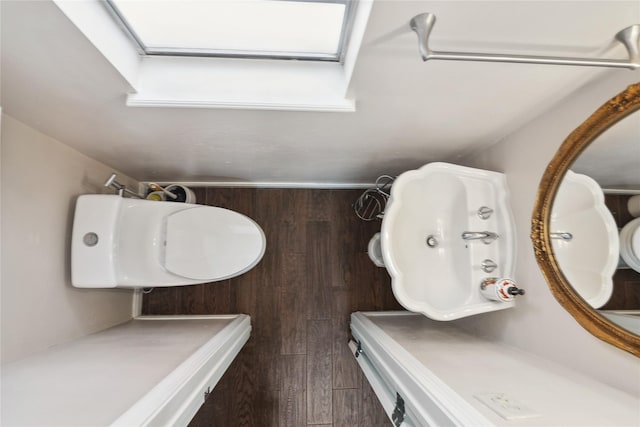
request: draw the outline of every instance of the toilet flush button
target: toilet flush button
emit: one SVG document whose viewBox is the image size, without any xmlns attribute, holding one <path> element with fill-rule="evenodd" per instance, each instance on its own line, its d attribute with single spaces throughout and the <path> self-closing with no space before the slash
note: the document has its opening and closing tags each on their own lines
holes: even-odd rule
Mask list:
<svg viewBox="0 0 640 427">
<path fill-rule="evenodd" d="M 97 234 L 92 232 L 88 232 L 90 233 L 86 233 L 83 237 L 83 241 L 86 246 L 92 247 L 96 245 L 98 243 L 99 239 Z"/>
</svg>

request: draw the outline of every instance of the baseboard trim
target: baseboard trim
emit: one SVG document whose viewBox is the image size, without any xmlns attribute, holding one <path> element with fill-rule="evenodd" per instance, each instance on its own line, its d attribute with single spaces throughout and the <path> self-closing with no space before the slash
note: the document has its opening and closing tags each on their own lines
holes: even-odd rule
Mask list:
<svg viewBox="0 0 640 427">
<path fill-rule="evenodd" d="M 177 184 L 189 187 L 221 187 L 244 188 L 280 188 L 303 189 L 362 189 L 374 187 L 376 183 L 333 183 L 311 182 L 286 182 L 268 181 L 260 182 L 238 181 L 207 181 L 203 182 L 193 181 L 156 181 L 157 184 L 164 186 L 171 184 Z M 145 186 L 151 181 L 144 181 L 140 183 Z"/>
</svg>

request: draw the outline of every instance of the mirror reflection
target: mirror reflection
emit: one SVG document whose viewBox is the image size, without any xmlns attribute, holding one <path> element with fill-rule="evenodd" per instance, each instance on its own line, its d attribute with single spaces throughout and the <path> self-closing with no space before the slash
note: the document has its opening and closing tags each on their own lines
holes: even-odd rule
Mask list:
<svg viewBox="0 0 640 427">
<path fill-rule="evenodd" d="M 576 292 L 593 307 L 610 320 L 633 333 L 640 335 L 640 112 L 636 112 L 615 124 L 593 141 L 577 159 L 563 179 L 553 204 L 551 217 L 552 247 L 560 268 Z"/>
</svg>

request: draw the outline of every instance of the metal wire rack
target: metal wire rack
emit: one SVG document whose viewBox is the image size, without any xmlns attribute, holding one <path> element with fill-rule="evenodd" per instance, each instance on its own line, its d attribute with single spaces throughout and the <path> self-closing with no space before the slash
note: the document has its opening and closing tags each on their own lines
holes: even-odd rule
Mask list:
<svg viewBox="0 0 640 427">
<path fill-rule="evenodd" d="M 364 191 L 353 204 L 354 211 L 359 218 L 365 221 L 371 221 L 376 219 L 380 219 L 383 217 L 387 202 L 389 198 L 392 185 L 395 179 L 395 177 L 388 175 L 381 175 L 376 179 L 375 186 Z"/>
</svg>

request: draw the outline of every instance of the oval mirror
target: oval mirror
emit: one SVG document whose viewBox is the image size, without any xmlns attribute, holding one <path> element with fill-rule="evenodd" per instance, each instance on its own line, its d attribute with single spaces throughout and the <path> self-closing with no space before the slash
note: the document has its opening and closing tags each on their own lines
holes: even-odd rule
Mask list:
<svg viewBox="0 0 640 427">
<path fill-rule="evenodd" d="M 532 220 L 532 238 L 537 261 L 556 299 L 586 329 L 598 338 L 640 357 L 640 218 L 640 195 L 640 175 L 640 82 L 630 86 L 603 105 L 568 136 L 549 163 L 540 183 Z"/>
</svg>

